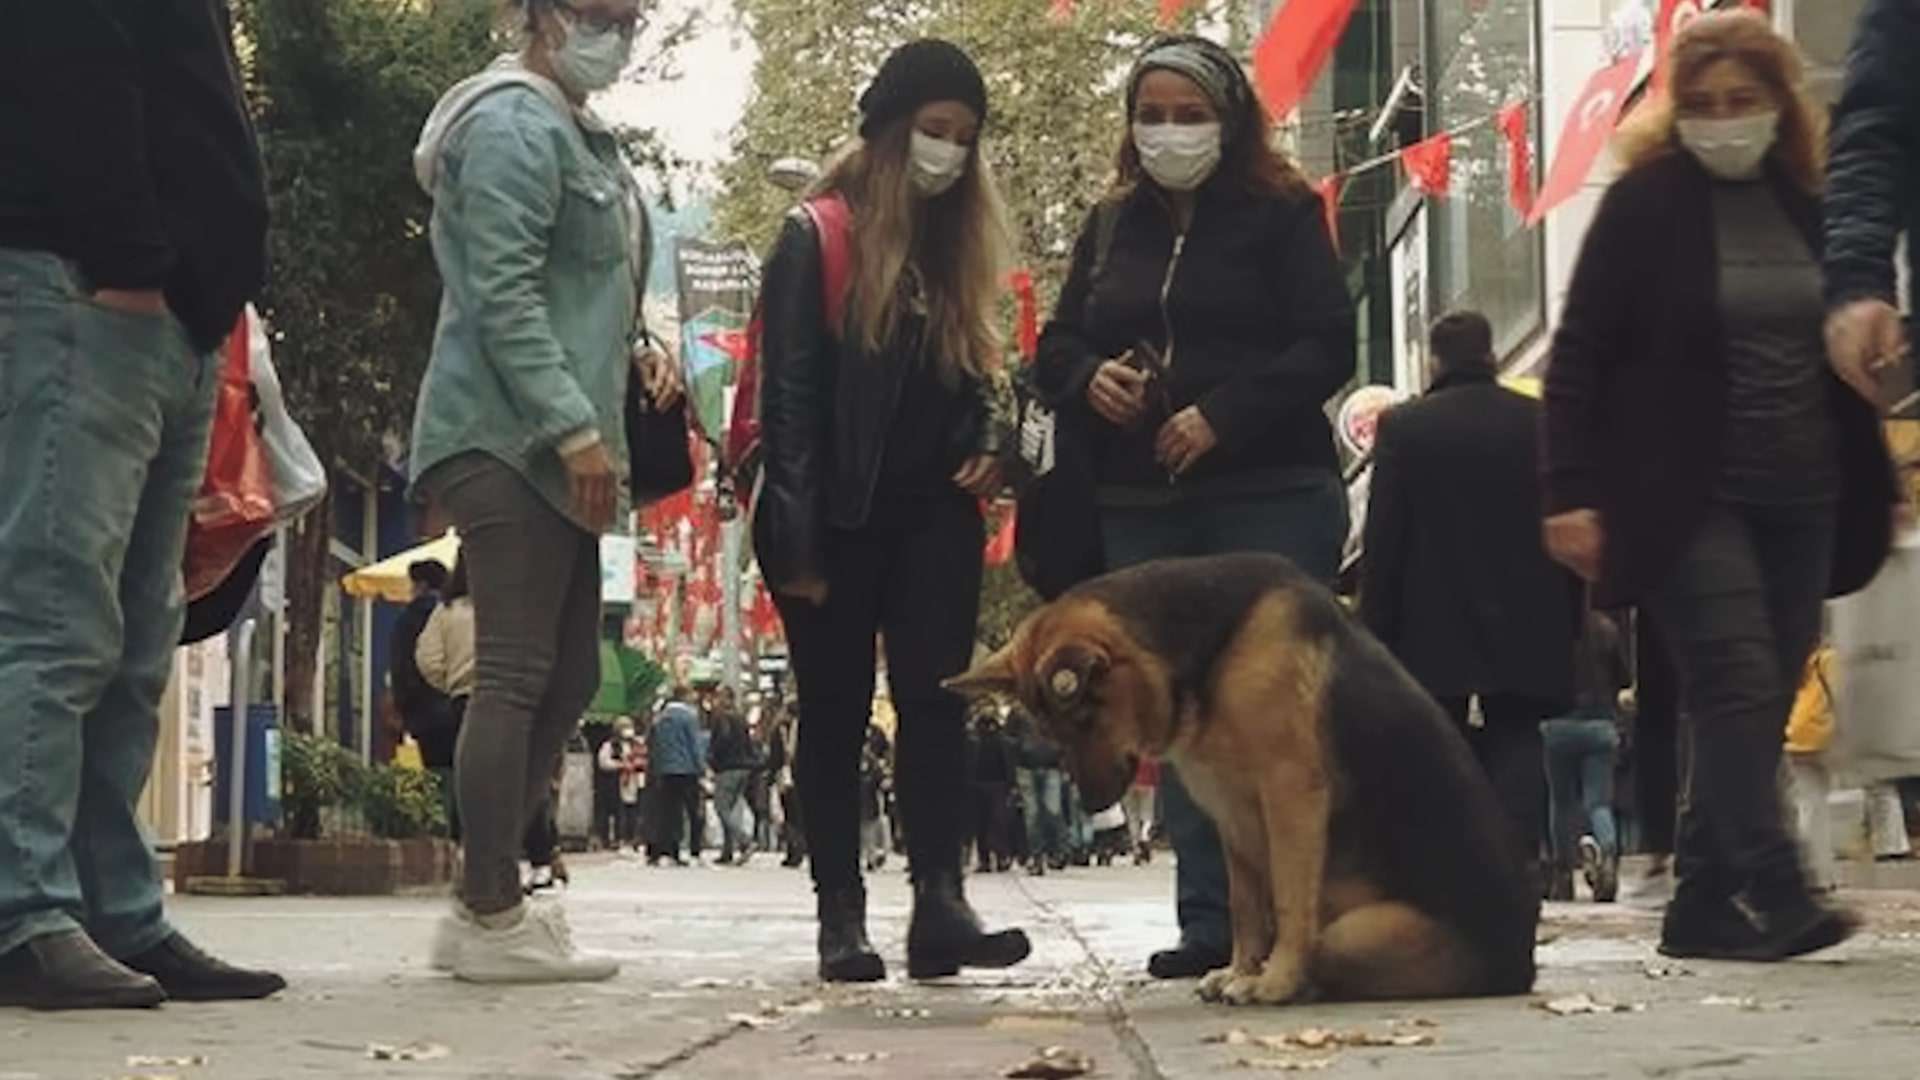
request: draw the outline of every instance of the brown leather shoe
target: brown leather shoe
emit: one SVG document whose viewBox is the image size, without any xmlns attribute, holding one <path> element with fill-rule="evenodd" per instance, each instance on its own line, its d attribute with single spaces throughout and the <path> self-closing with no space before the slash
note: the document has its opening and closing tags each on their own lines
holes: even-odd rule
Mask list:
<svg viewBox="0 0 1920 1080">
<path fill-rule="evenodd" d="M 35 937 L 0 958 L 0 1006 L 20 1006 L 41 1010 L 117 1009 L 152 1008 L 164 1003 L 169 996 L 156 980 L 125 967 L 102 952 L 86 933 L 74 930 Z"/>
<path fill-rule="evenodd" d="M 172 1000 L 201 1002 L 262 999 L 286 988 L 286 980 L 274 973 L 242 969 L 217 960 L 195 946 L 181 935 L 176 933 L 159 945 L 127 961 L 128 967 L 153 977 Z"/>
</svg>

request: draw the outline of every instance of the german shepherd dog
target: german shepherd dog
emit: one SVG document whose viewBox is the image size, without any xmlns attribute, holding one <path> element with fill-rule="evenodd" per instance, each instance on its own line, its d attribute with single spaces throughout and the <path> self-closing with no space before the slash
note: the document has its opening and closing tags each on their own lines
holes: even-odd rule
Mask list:
<svg viewBox="0 0 1920 1080">
<path fill-rule="evenodd" d="M 1325 589 L 1281 557 L 1250 554 L 1152 563 L 1090 581 L 1028 617 L 1007 647 L 947 685 L 966 695 L 1003 694 L 1019 698 L 1061 745 L 1090 812 L 1120 799 L 1143 755 L 1169 760 L 1218 827 L 1228 860 L 1233 946 L 1231 964 L 1201 980 L 1201 997 L 1233 1004 L 1507 995 L 1531 991 L 1540 897 L 1517 838 L 1465 741 L 1439 707 Z"/>
</svg>

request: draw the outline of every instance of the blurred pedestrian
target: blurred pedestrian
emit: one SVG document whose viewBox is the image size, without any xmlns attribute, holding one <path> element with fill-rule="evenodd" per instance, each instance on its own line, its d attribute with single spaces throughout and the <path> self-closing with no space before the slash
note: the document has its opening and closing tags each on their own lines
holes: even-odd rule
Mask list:
<svg viewBox="0 0 1920 1080">
<path fill-rule="evenodd" d="M 399 713 L 402 729 L 418 743 L 424 767 L 440 782 L 451 839 L 460 840 L 456 800 L 453 795 L 453 762 L 464 701 L 457 707 L 446 686 L 444 670 L 440 682 L 425 677 L 418 655 L 420 639 L 434 613 L 444 602 L 449 583 L 448 569 L 436 560 L 418 560 L 407 568 L 414 596 L 395 623 L 389 647 L 389 678 L 394 709 Z M 465 649 L 468 671 L 464 694 L 471 695 L 471 637 L 469 633 Z"/>
<path fill-rule="evenodd" d="M 618 847 L 640 850 L 642 843 L 640 832 L 642 797 L 646 784 L 647 748 L 634 720 L 628 717 L 621 717 L 615 723 L 613 733 L 599 748 L 595 759 L 598 769 L 617 778 L 620 810 L 615 841 Z"/>
<path fill-rule="evenodd" d="M 456 768 L 458 743 L 475 685 L 476 639 L 473 608 L 465 558 L 458 559 L 453 573 L 446 581 L 440 601 L 432 610 L 415 639 L 414 655 L 415 673 L 425 689 L 445 699 L 445 718 L 414 733 L 421 744 L 423 763 L 438 780 L 452 838 L 458 841 L 461 836 Z"/>
<path fill-rule="evenodd" d="M 669 860 L 678 865 L 686 865 L 683 849 L 696 861 L 700 858 L 705 824 L 702 811 L 700 785 L 704 771 L 704 752 L 691 690 L 677 686 L 648 731 L 649 788 L 658 790 L 650 799 L 653 820 L 648 848 L 648 864 L 655 865 Z"/>
<path fill-rule="evenodd" d="M 1616 622 L 1604 612 L 1588 611 L 1575 646 L 1574 693 L 1571 712 L 1541 723 L 1549 790 L 1551 856 L 1548 899 L 1572 901 L 1574 870 L 1581 869 L 1596 902 L 1614 902 L 1618 893 L 1620 844 L 1614 807 L 1614 778 L 1616 761 L 1622 745 L 1621 692 L 1632 684 L 1628 646 Z"/>
<path fill-rule="evenodd" d="M 1134 779 L 1123 799 L 1122 805 L 1127 818 L 1135 865 L 1145 865 L 1151 862 L 1156 829 L 1155 815 L 1160 767 L 1158 761 L 1144 757 L 1137 767 Z"/>
<path fill-rule="evenodd" d="M 978 711 L 974 718 L 974 736 L 970 758 L 974 816 L 973 831 L 977 856 L 976 870 L 981 873 L 1003 872 L 1009 868 L 1012 855 L 1012 791 L 1015 769 L 1013 752 L 997 711 L 990 707 Z"/>
<path fill-rule="evenodd" d="M 713 772 L 714 808 L 720 822 L 723 835 L 720 860 L 723 865 L 745 865 L 751 857 L 754 845 L 747 804 L 747 794 L 756 765 L 753 742 L 745 720 L 736 707 L 731 688 L 722 688 L 714 698 L 713 736 L 709 751 L 709 766 Z"/>
</svg>

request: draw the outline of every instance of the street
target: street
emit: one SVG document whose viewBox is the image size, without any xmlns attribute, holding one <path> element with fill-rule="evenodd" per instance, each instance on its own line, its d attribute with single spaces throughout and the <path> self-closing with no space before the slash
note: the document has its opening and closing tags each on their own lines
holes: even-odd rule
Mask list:
<svg viewBox="0 0 1920 1080">
<path fill-rule="evenodd" d="M 1076 870 L 1039 879 L 1010 875 L 971 879 L 972 894 L 990 924 L 1022 923 L 1035 940 L 1035 957 L 1014 972 L 976 974 L 950 985 L 823 988 L 813 981 L 812 900 L 804 875 L 763 860 L 748 869 L 649 870 L 634 861 L 582 858 L 567 904 L 582 947 L 618 953 L 626 969 L 604 986 L 511 989 L 464 986 L 423 970 L 423 950 L 444 902 L 433 898 L 355 900 L 178 898 L 173 909 L 182 928 L 225 956 L 279 967 L 294 984 L 279 1000 L 256 1005 L 172 1006 L 150 1014 L 39 1015 L 0 1011 L 0 1080 L 148 1077 L 213 1078 L 353 1077 L 488 1078 L 815 1077 L 997 1077 L 1051 1045 L 1091 1056 L 1095 1077 L 1154 1078 L 1308 1070 L 1332 1077 L 1888 1077 L 1891 1063 L 1910 1060 L 1920 1014 L 1920 893 L 1878 891 L 1848 895 L 1869 913 L 1870 931 L 1822 958 L 1771 967 L 1664 961 L 1652 951 L 1655 915 L 1623 907 L 1550 906 L 1535 998 L 1237 1011 L 1200 1005 L 1188 984 L 1151 984 L 1140 971 L 1148 951 L 1172 940 L 1169 866 Z M 873 934 L 896 969 L 908 911 L 906 881 L 894 864 L 873 879 Z M 1348 1034 L 1361 1033 L 1408 1045 L 1341 1046 Z M 1259 1039 L 1290 1034 L 1295 1045 L 1269 1049 Z"/>
</svg>

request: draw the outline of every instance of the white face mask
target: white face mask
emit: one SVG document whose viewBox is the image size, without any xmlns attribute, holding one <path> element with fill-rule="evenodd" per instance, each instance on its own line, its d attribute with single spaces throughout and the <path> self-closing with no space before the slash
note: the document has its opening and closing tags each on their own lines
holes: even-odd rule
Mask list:
<svg viewBox="0 0 1920 1080">
<path fill-rule="evenodd" d="M 1195 124 L 1154 124 L 1134 123 L 1133 139 L 1144 169 L 1153 180 L 1164 188 L 1175 191 L 1192 191 L 1206 181 L 1218 166 L 1222 152 L 1221 140 L 1222 128 L 1219 123 Z"/>
<path fill-rule="evenodd" d="M 632 34 L 614 28 L 598 31 L 588 29 L 577 18 L 561 12 L 559 17 L 566 31 L 565 41 L 552 55 L 552 66 L 557 77 L 568 89 L 581 94 L 591 93 L 611 85 L 618 79 L 630 59 L 634 41 Z"/>
<path fill-rule="evenodd" d="M 927 135 L 915 129 L 911 137 L 910 155 L 912 180 L 916 191 L 924 197 L 936 197 L 951 189 L 964 173 L 970 156 L 969 148 L 946 139 Z"/>
<path fill-rule="evenodd" d="M 1726 119 L 1681 118 L 1676 122 L 1679 139 L 1709 173 L 1722 180 L 1750 180 L 1759 176 L 1761 164 L 1777 138 L 1778 112 L 1770 110 L 1745 116 Z"/>
</svg>

